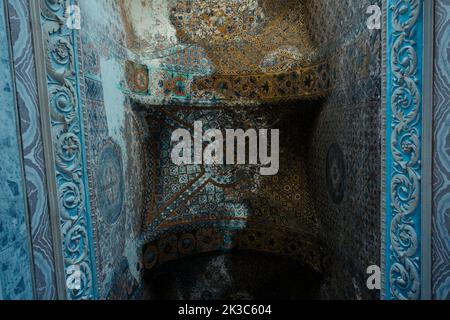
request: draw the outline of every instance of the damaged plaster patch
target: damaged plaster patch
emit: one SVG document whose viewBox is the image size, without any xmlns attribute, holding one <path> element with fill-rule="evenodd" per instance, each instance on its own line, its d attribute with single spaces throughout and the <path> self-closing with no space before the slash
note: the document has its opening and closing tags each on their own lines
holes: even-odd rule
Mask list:
<svg viewBox="0 0 450 320">
<path fill-rule="evenodd" d="M 176 31 L 170 21 L 169 7 L 173 1 L 161 0 L 146 1 L 136 0 L 122 2 L 122 18 L 125 22 L 125 27 L 128 34 L 128 42 L 130 49 L 141 55 L 142 60 L 149 62 L 153 59 L 156 53 L 178 46 L 178 41 L 176 35 Z"/>
</svg>

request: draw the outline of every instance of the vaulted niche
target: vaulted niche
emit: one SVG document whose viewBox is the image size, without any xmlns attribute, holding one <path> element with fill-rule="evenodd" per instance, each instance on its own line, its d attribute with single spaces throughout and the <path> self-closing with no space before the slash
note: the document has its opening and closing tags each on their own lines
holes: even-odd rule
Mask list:
<svg viewBox="0 0 450 320">
<path fill-rule="evenodd" d="M 150 281 L 158 287 L 159 276 L 166 266 L 176 273 L 204 254 L 210 255 L 198 262 L 207 269 L 221 259 L 228 265 L 226 274 L 243 260 L 230 258 L 223 253 L 252 252 L 261 255 L 274 255 L 300 264 L 324 277 L 320 284 L 322 297 L 378 298 L 378 293 L 365 288 L 367 267 L 380 264 L 380 166 L 381 40 L 380 32 L 367 30 L 365 14 L 370 1 L 284 1 L 244 0 L 239 6 L 227 1 L 133 1 L 123 5 L 124 19 L 129 30 L 128 45 L 137 57 L 125 62 L 125 91 L 142 126 L 146 177 L 142 243 L 144 264 Z M 196 120 L 203 123 L 203 132 L 209 129 L 280 129 L 280 167 L 277 176 L 262 176 L 257 166 L 174 165 L 170 156 L 174 146 L 170 139 L 175 129 L 186 129 L 193 137 Z M 153 12 L 163 12 L 157 19 Z"/>
<path fill-rule="evenodd" d="M 159 276 L 166 266 L 176 273 L 181 272 L 181 266 L 198 263 L 206 267 L 224 258 L 225 272 L 232 279 L 231 269 L 242 260 L 223 256 L 224 252 L 250 252 L 287 258 L 327 277 L 320 283 L 323 298 L 348 296 L 350 292 L 357 292 L 353 297 L 376 298 L 378 293 L 365 289 L 366 266 L 379 265 L 380 239 L 379 231 L 380 167 L 379 115 L 380 105 L 380 33 L 366 29 L 366 1 L 331 2 L 245 0 L 238 3 L 218 1 L 133 2 L 124 6 L 124 14 L 130 28 L 129 46 L 140 58 L 126 62 L 126 76 L 129 96 L 145 130 L 145 162 L 146 166 L 143 258 L 149 280 L 158 287 Z M 258 166 L 230 166 L 174 165 L 170 160 L 172 131 L 181 128 L 188 130 L 192 136 L 195 121 L 201 121 L 205 129 L 280 129 L 280 170 L 276 176 L 261 176 Z M 157 19 L 152 18 L 151 12 L 165 12 Z M 203 254 L 209 254 L 209 258 L 199 258 Z"/>
<path fill-rule="evenodd" d="M 135 109 L 145 127 L 145 148 L 147 170 L 146 189 L 145 232 L 144 263 L 150 274 L 158 274 L 168 262 L 184 259 L 183 265 L 189 264 L 187 257 L 208 254 L 211 260 L 201 258 L 207 265 L 227 252 L 260 252 L 254 256 L 267 260 L 270 255 L 275 263 L 277 256 L 284 256 L 287 264 L 300 265 L 314 273 L 323 271 L 322 245 L 319 236 L 319 224 L 315 209 L 308 166 L 313 128 L 321 105 L 317 102 L 293 101 L 284 103 L 236 108 L 226 107 L 172 106 L 159 107 L 136 104 Z M 279 172 L 275 175 L 261 175 L 259 165 L 175 165 L 170 157 L 176 142 L 172 142 L 172 133 L 177 129 L 186 129 L 194 136 L 194 122 L 202 121 L 204 132 L 210 129 L 219 129 L 225 133 L 225 129 L 256 129 L 279 129 Z M 230 268 L 235 269 L 234 262 L 244 259 L 231 257 Z M 247 154 L 250 146 L 247 139 L 246 149 Z"/>
</svg>

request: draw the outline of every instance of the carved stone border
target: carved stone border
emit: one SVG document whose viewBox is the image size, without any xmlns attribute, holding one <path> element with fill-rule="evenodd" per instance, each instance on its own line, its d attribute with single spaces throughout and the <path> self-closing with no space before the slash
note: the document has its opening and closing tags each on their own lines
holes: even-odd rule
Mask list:
<svg viewBox="0 0 450 320">
<path fill-rule="evenodd" d="M 424 47 L 425 39 L 429 40 L 428 21 L 432 15 L 432 0 L 388 0 L 385 8 L 385 36 L 383 45 L 385 55 L 384 64 L 385 68 L 383 103 L 386 107 L 384 123 L 386 135 L 384 139 L 386 149 L 383 158 L 383 187 L 385 191 L 382 198 L 383 234 L 383 285 L 382 294 L 385 299 L 412 300 L 429 298 L 430 249 L 429 228 L 431 211 L 429 193 L 425 191 L 431 187 L 430 179 L 431 173 L 429 150 L 431 144 L 430 123 L 431 107 L 430 100 L 430 73 L 425 69 L 430 68 L 429 53 Z"/>
<path fill-rule="evenodd" d="M 90 218 L 89 198 L 87 179 L 82 110 L 80 91 L 76 31 L 66 28 L 66 14 L 68 6 L 76 4 L 75 0 L 40 0 L 30 2 L 34 15 L 34 32 L 39 80 L 39 89 L 42 113 L 48 115 L 43 121 L 47 165 L 50 205 L 55 243 L 55 251 L 60 253 L 56 258 L 58 271 L 57 276 L 59 297 L 76 300 L 83 299 L 93 299 L 97 298 L 92 239 L 92 230 Z"/>
</svg>

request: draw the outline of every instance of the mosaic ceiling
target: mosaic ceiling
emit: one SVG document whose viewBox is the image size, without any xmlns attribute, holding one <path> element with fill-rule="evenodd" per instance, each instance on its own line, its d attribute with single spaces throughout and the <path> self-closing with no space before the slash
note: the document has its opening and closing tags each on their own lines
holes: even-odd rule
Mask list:
<svg viewBox="0 0 450 320">
<path fill-rule="evenodd" d="M 262 0 L 247 0 L 235 1 L 211 0 L 194 1 L 185 0 L 178 1 L 171 11 L 171 21 L 176 29 L 178 39 L 183 43 L 199 45 L 206 49 L 208 56 L 219 74 L 257 73 L 286 71 L 305 63 L 313 49 L 304 24 L 304 13 L 302 1 L 292 0 L 284 1 Z"/>
<path fill-rule="evenodd" d="M 127 64 L 127 88 L 141 98 L 147 97 L 146 104 L 153 105 L 184 101 L 202 104 L 229 104 L 253 103 L 258 104 L 262 101 L 277 101 L 281 100 L 310 99 L 321 97 L 328 93 L 335 70 L 330 69 L 330 60 L 319 60 L 316 48 L 312 44 L 309 33 L 306 2 L 295 0 L 241 0 L 237 1 L 209 0 L 192 1 L 188 0 L 157 0 L 149 1 L 132 0 L 121 2 L 122 16 L 127 32 L 128 47 L 140 58 Z"/>
<path fill-rule="evenodd" d="M 195 50 L 190 50 L 192 61 L 200 60 L 206 67 L 209 63 L 216 74 L 223 75 L 282 72 L 291 70 L 311 63 L 310 58 L 314 50 L 305 25 L 305 12 L 302 1 L 292 0 L 243 0 L 235 1 L 213 0 L 200 0 L 196 1 L 186 0 L 173 1 L 169 0 L 156 0 L 152 1 L 128 1 L 122 4 L 124 18 L 128 28 L 129 46 L 141 55 L 153 58 L 156 51 L 160 53 L 166 51 L 168 56 L 194 46 Z"/>
</svg>

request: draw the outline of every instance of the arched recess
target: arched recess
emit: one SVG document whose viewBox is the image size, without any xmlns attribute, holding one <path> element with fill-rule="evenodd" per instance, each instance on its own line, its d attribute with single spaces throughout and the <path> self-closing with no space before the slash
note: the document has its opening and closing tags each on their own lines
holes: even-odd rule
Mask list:
<svg viewBox="0 0 450 320">
<path fill-rule="evenodd" d="M 305 101 L 284 102 L 283 106 L 277 104 L 236 108 L 228 106 L 169 105 L 164 107 L 147 104 L 142 99 L 135 102 L 135 109 L 147 130 L 147 164 L 146 189 L 147 207 L 143 223 L 144 264 L 148 270 L 162 263 L 196 254 L 234 250 L 250 250 L 285 255 L 302 261 L 315 270 L 323 270 L 323 245 L 319 238 L 319 228 L 307 168 L 308 152 L 311 130 L 318 109 L 315 104 Z M 174 165 L 170 160 L 171 134 L 175 128 L 182 128 L 194 133 L 193 123 L 201 120 L 205 130 L 212 129 L 281 129 L 280 150 L 280 162 L 284 164 L 276 176 L 260 176 L 258 166 L 238 166 Z"/>
</svg>

